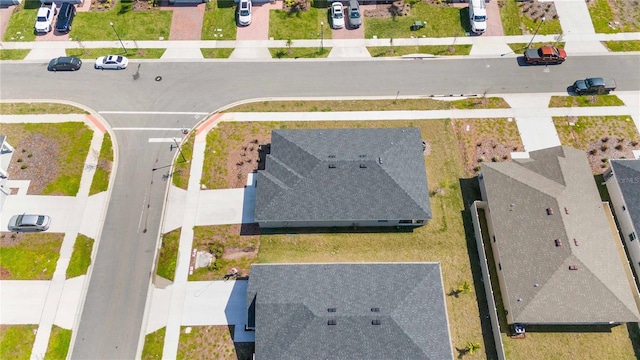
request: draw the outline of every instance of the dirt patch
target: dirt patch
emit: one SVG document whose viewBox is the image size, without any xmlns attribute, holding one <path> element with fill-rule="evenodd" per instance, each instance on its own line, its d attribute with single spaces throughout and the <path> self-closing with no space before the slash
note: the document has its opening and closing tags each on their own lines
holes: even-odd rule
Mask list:
<svg viewBox="0 0 640 360">
<path fill-rule="evenodd" d="M 589 163 L 593 173 L 598 174 L 606 170 L 609 166 L 609 159 L 634 159 L 632 150 L 640 148 L 638 141 L 633 140 L 626 138 L 613 137 L 605 136 L 598 140 L 589 144 L 587 148 Z"/>
<path fill-rule="evenodd" d="M 58 168 L 57 163 L 60 150 L 60 144 L 55 140 L 38 133 L 32 134 L 30 133 L 21 138 L 15 149 L 16 150 L 10 162 L 8 170 L 11 180 L 30 180 L 28 195 L 41 195 L 47 184 L 55 180 L 58 176 Z"/>
<path fill-rule="evenodd" d="M 557 12 L 555 6 L 552 2 L 540 2 L 536 0 L 532 0 L 534 1 L 518 2 L 516 3 L 520 9 L 520 13 L 535 21 L 541 21 L 543 17 L 547 20 L 554 19 L 558 18 Z"/>
<path fill-rule="evenodd" d="M 228 326 L 194 326 L 181 328 L 178 350 L 178 359 L 209 359 L 238 360 L 248 360 L 252 358 L 255 347 L 254 343 L 236 343 L 232 340 L 235 329 L 233 324 Z M 189 328 L 189 333 L 186 332 Z"/>
<path fill-rule="evenodd" d="M 376 4 L 374 9 L 368 9 L 364 11 L 365 17 L 370 18 L 389 18 L 397 16 L 406 16 L 410 15 L 410 5 L 405 3 L 404 1 L 396 1 L 390 4 Z"/>
<path fill-rule="evenodd" d="M 606 0 L 613 14 L 613 20 L 607 24 L 613 29 L 618 29 L 625 32 L 634 32 L 640 30 L 640 0 Z M 595 6 L 597 0 L 586 0 L 589 7 Z"/>
<path fill-rule="evenodd" d="M 248 141 L 243 142 L 241 146 L 232 150 L 229 154 L 227 183 L 232 184 L 232 187 L 243 187 L 247 182 L 248 174 L 258 170 L 260 161 L 264 161 L 264 158 L 260 159 L 262 147 L 270 142 L 270 135 L 266 137 L 255 137 L 251 138 L 251 134 L 247 134 Z"/>
</svg>

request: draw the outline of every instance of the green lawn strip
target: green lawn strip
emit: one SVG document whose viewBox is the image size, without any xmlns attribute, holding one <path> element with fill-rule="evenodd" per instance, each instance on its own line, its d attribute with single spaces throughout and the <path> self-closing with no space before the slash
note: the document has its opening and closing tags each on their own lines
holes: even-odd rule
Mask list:
<svg viewBox="0 0 640 360">
<path fill-rule="evenodd" d="M 60 250 L 64 234 L 60 233 L 24 233 L 19 235 L 23 238 L 14 242 L 7 246 L 0 246 L 0 266 L 6 274 L 2 276 L 4 280 L 51 280 L 58 260 L 60 255 Z M 0 236 L 9 237 L 11 240 L 15 234 L 9 233 L 2 233 Z"/>
<path fill-rule="evenodd" d="M 8 49 L 10 50 L 3 49 L 5 50 L 0 50 L 0 60 L 23 60 L 31 50 L 29 49 Z"/>
<path fill-rule="evenodd" d="M 142 360 L 158 360 L 162 359 L 166 327 L 164 327 L 154 332 L 150 333 L 145 336 L 145 341 L 142 353 Z"/>
<path fill-rule="evenodd" d="M 525 6 L 524 3 L 513 0 L 503 0 L 501 3 L 500 12 L 503 29 L 505 35 L 522 35 L 528 33 L 533 35 L 538 27 L 539 27 L 537 34 L 543 35 L 550 34 L 561 34 L 562 30 L 558 19 L 547 18 L 541 25 L 539 21 L 535 21 L 526 15 L 523 15 L 520 6 Z M 526 33 L 522 30 L 527 30 Z"/>
<path fill-rule="evenodd" d="M 431 110 L 493 108 L 510 108 L 503 98 L 497 97 L 488 97 L 486 98 L 470 98 L 450 101 L 446 100 L 439 100 L 427 98 L 423 99 L 371 100 L 342 100 L 320 101 L 272 101 L 254 102 L 242 104 L 233 107 L 226 110 L 226 112 L 316 112 L 320 111 L 324 112 L 339 111 L 383 111 L 406 110 Z"/>
<path fill-rule="evenodd" d="M 37 102 L 29 103 L 18 102 L 14 103 L 0 103 L 0 114 L 5 115 L 18 115 L 41 114 L 88 114 L 88 112 L 75 106 L 65 104 L 53 103 L 43 103 Z"/>
<path fill-rule="evenodd" d="M 166 49 L 147 48 L 141 49 L 129 49 L 125 52 L 122 48 L 76 48 L 72 49 L 65 49 L 67 56 L 73 56 L 85 59 L 95 59 L 101 56 L 112 55 L 123 55 L 130 59 L 160 59 L 166 50 Z"/>
<path fill-rule="evenodd" d="M 431 154 L 425 158 L 430 193 L 435 194 L 430 197 L 433 218 L 426 225 L 411 232 L 352 232 L 348 230 L 324 233 L 264 234 L 260 235 L 260 247 L 258 258 L 260 263 L 374 262 L 439 262 L 442 267 L 445 293 L 449 293 L 465 282 L 473 283 L 473 277 L 468 249 L 471 239 L 467 239 L 461 213 L 464 208 L 459 180 L 463 175 L 462 161 L 456 142 L 452 126 L 449 120 L 417 120 L 411 121 L 399 120 L 380 122 L 340 122 L 304 123 L 286 123 L 287 128 L 323 128 L 396 127 L 420 127 L 422 138 L 430 144 Z M 446 301 L 453 346 L 463 348 L 468 341 L 482 338 L 477 299 L 475 291 L 458 297 L 447 296 Z"/>
<path fill-rule="evenodd" d="M 29 360 L 34 342 L 38 325 L 0 325 L 0 359 L 25 360 Z"/>
<path fill-rule="evenodd" d="M 66 360 L 68 352 L 72 334 L 72 331 L 53 325 L 46 354 L 45 355 L 44 360 Z"/>
<path fill-rule="evenodd" d="M 596 33 L 616 33 L 620 32 L 620 29 L 610 27 L 609 23 L 615 20 L 613 12 L 607 0 L 597 0 L 588 2 L 588 8 L 591 18 L 591 20 L 595 29 Z"/>
<path fill-rule="evenodd" d="M 564 42 L 555 43 L 541 42 L 535 42 L 537 43 L 532 43 L 529 47 L 529 48 L 534 49 L 536 49 L 546 45 L 550 45 L 555 46 L 558 48 L 564 48 L 565 44 Z M 509 43 L 508 46 L 515 52 L 520 53 L 524 53 L 524 51 L 527 47 L 528 43 Z"/>
<path fill-rule="evenodd" d="M 332 33 L 327 18 L 327 10 L 312 7 L 307 11 L 289 12 L 282 10 L 271 10 L 269 17 L 269 37 L 273 37 L 276 40 L 317 39 L 321 39 L 322 34 L 325 39 L 332 39 Z M 321 30 L 321 22 L 324 22 L 324 31 Z"/>
<path fill-rule="evenodd" d="M 458 8 L 451 6 L 436 5 L 423 2 L 418 2 L 411 9 L 409 16 L 397 16 L 394 18 L 364 18 L 365 34 L 365 38 L 369 39 L 375 36 L 378 38 L 395 38 L 426 37 L 447 37 L 464 36 L 469 31 L 468 8 Z M 427 25 L 417 31 L 412 31 L 410 26 L 417 21 L 426 21 Z"/>
<path fill-rule="evenodd" d="M 631 139 L 637 143 L 640 142 L 640 135 L 635 125 L 630 116 L 582 116 L 573 118 L 561 117 L 553 117 L 555 126 L 562 144 L 586 151 L 589 145 L 605 137 L 613 137 Z"/>
<path fill-rule="evenodd" d="M 234 50 L 234 48 L 201 48 L 201 52 L 202 52 L 204 58 L 221 58 L 225 59 L 230 57 Z"/>
<path fill-rule="evenodd" d="M 132 7 L 133 1 L 121 0 L 116 4 L 112 10 L 101 12 L 78 12 L 73 24 L 73 29 L 69 36 L 75 41 L 117 40 L 116 32 L 123 41 L 132 40 L 159 40 L 161 37 L 168 40 L 171 23 L 172 11 L 161 10 L 141 11 L 133 11 Z M 113 27 L 109 25 L 112 21 Z"/>
<path fill-rule="evenodd" d="M 162 244 L 159 252 L 159 256 L 156 274 L 171 281 L 174 280 L 177 261 L 179 242 L 181 231 L 181 227 L 168 233 L 162 234 Z"/>
<path fill-rule="evenodd" d="M 113 145 L 109 133 L 105 133 L 103 139 L 96 169 L 91 185 L 89 195 L 93 195 L 107 190 L 108 188 L 110 175 L 113 164 Z"/>
<path fill-rule="evenodd" d="M 607 48 L 611 51 L 616 52 L 623 52 L 640 51 L 640 41 L 636 40 L 631 40 L 627 41 L 607 41 L 603 42 Z"/>
<path fill-rule="evenodd" d="M 95 240 L 79 233 L 74 244 L 72 255 L 66 273 L 66 278 L 68 279 L 86 274 L 91 263 L 91 257 L 94 241 Z"/>
<path fill-rule="evenodd" d="M 204 16 L 201 37 L 202 40 L 236 40 L 237 28 L 235 20 L 235 10 L 236 6 L 233 0 L 213 0 L 206 4 L 206 8 Z"/>
<path fill-rule="evenodd" d="M 304 48 L 286 47 L 284 48 L 269 48 L 270 53 L 273 58 L 281 59 L 288 58 L 286 59 L 297 58 L 326 58 L 330 52 L 332 48 L 323 48 L 322 50 L 318 48 Z"/>
<path fill-rule="evenodd" d="M 605 106 L 625 106 L 624 102 L 615 95 L 590 95 L 588 96 L 552 96 L 550 100 L 549 107 L 582 107 Z"/>
<path fill-rule="evenodd" d="M 469 55 L 472 45 L 431 45 L 429 46 L 396 46 L 390 47 L 386 46 L 380 47 L 366 47 L 372 57 L 400 56 L 412 54 L 429 54 L 439 56 Z"/>
<path fill-rule="evenodd" d="M 22 4 L 15 7 L 7 25 L 4 37 L 4 41 L 34 41 L 36 37 L 34 30 L 35 21 L 38 9 L 41 5 L 41 2 L 36 0 L 25 0 Z"/>
<path fill-rule="evenodd" d="M 194 227 L 194 234 L 193 249 L 200 251 L 207 251 L 211 253 L 216 257 L 213 263 L 207 268 L 196 269 L 193 274 L 189 276 L 189 281 L 206 280 L 213 280 L 222 278 L 226 274 L 228 274 L 231 268 L 236 268 L 241 276 L 247 275 L 250 271 L 251 264 L 256 262 L 255 256 L 251 256 L 247 251 L 247 256 L 235 256 L 232 258 L 224 258 L 225 251 L 232 249 L 243 249 L 252 251 L 258 248 L 259 244 L 259 237 L 256 235 L 239 235 L 237 231 L 231 231 L 232 225 L 223 225 L 219 226 L 198 226 Z"/>
<path fill-rule="evenodd" d="M 186 138 L 180 147 L 180 151 L 182 155 L 178 155 L 174 163 L 172 178 L 174 186 L 187 190 L 189 178 L 190 172 L 190 166 L 193 152 L 193 148 L 194 144 L 195 134 L 192 134 Z"/>
</svg>

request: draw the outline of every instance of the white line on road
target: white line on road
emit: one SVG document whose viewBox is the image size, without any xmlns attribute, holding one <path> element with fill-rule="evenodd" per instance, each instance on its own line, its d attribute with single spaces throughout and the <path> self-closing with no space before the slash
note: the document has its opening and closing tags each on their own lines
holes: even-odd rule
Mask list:
<svg viewBox="0 0 640 360">
<path fill-rule="evenodd" d="M 111 130 L 118 131 L 182 131 L 185 129 L 183 128 L 155 128 L 135 127 L 115 127 Z"/>
<path fill-rule="evenodd" d="M 148 142 L 152 143 L 153 142 L 157 143 L 162 142 L 168 142 L 173 143 L 175 142 L 180 143 L 182 140 L 182 138 L 149 138 Z"/>
<path fill-rule="evenodd" d="M 207 115 L 210 113 L 204 112 L 170 112 L 148 111 L 98 111 L 98 113 L 103 114 L 113 114 L 136 115 Z"/>
</svg>

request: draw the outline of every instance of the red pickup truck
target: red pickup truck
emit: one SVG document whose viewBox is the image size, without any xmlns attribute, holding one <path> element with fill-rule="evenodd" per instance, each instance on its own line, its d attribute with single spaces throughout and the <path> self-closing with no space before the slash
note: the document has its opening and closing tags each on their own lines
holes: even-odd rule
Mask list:
<svg viewBox="0 0 640 360">
<path fill-rule="evenodd" d="M 537 49 L 527 49 L 524 53 L 526 63 L 535 65 L 540 64 L 560 64 L 566 60 L 566 53 L 563 49 L 559 49 L 551 45 L 547 45 Z"/>
</svg>

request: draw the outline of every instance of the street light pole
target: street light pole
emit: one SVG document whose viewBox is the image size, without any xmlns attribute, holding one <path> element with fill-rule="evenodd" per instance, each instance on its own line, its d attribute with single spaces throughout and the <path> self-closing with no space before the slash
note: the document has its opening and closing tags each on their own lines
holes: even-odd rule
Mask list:
<svg viewBox="0 0 640 360">
<path fill-rule="evenodd" d="M 324 22 L 322 21 L 321 21 L 321 52 L 322 54 L 324 50 L 323 45 L 323 39 L 324 35 L 323 37 Z"/>
<path fill-rule="evenodd" d="M 538 32 L 542 24 L 545 20 L 545 17 L 543 17 L 542 16 L 541 21 L 538 25 L 538 26 L 531 39 L 528 45 L 527 44 L 527 48 L 529 48 Z"/>
<path fill-rule="evenodd" d="M 124 45 L 117 31 L 116 30 L 114 25 L 113 22 L 110 22 L 110 25 L 114 31 L 122 47 L 125 52 L 126 54 L 127 52 L 127 50 Z"/>
</svg>

